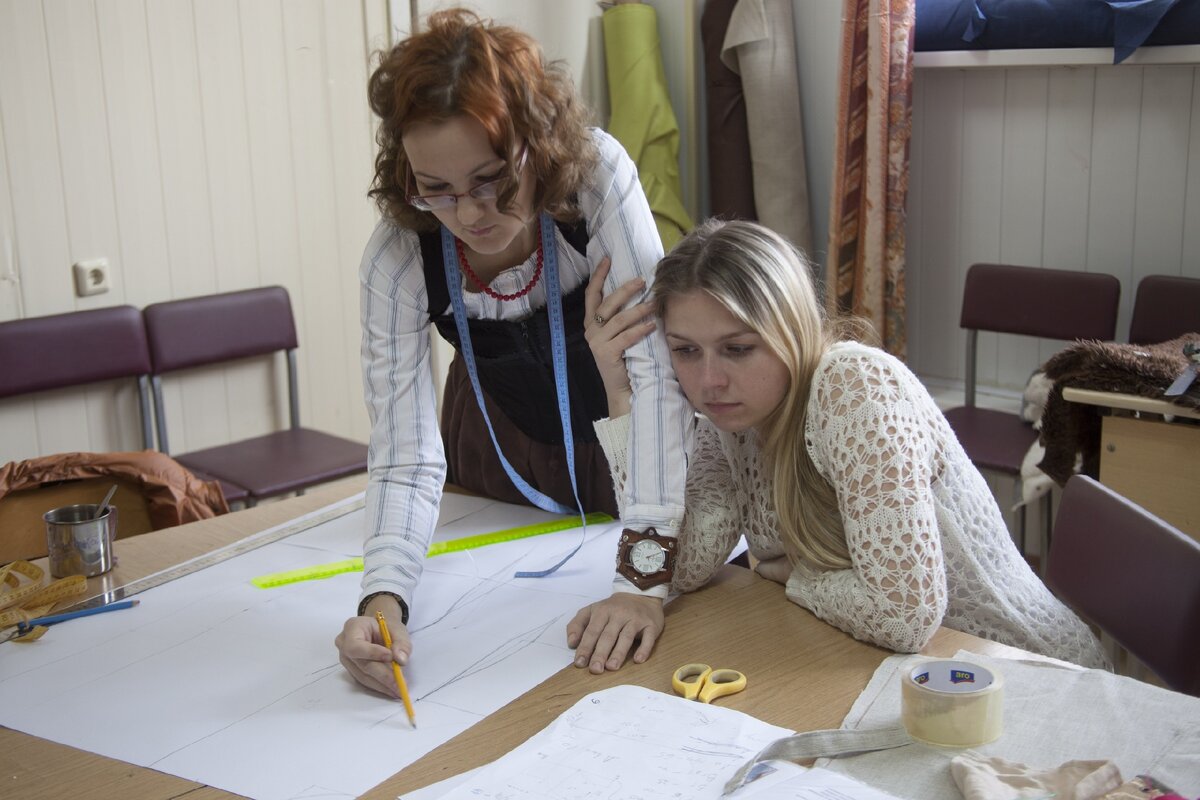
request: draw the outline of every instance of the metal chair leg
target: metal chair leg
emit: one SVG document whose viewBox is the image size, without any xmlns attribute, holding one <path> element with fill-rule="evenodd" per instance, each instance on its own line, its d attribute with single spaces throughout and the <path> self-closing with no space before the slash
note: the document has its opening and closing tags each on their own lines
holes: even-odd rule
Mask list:
<svg viewBox="0 0 1200 800">
<path fill-rule="evenodd" d="M 1040 551 L 1039 574 L 1044 577 L 1047 573 L 1049 557 L 1051 537 L 1054 521 L 1053 498 L 1052 490 L 1043 497 L 1044 509 L 1044 516 L 1040 538 Z"/>
</svg>

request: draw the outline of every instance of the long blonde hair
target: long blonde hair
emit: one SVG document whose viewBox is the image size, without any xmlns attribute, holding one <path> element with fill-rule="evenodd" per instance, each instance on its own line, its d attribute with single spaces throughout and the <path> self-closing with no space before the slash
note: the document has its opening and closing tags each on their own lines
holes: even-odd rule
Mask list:
<svg viewBox="0 0 1200 800">
<path fill-rule="evenodd" d="M 823 354 L 832 343 L 855 331 L 855 321 L 829 322 L 816 295 L 808 260 L 781 236 L 760 225 L 750 222 L 709 220 L 684 238 L 658 265 L 653 287 L 658 313 L 662 317 L 672 297 L 703 290 L 725 306 L 734 317 L 760 335 L 766 345 L 785 365 L 791 379 L 783 400 L 756 431 L 773 479 L 773 501 L 782 540 L 790 556 L 825 568 L 847 568 L 851 564 L 834 487 L 819 474 L 806 448 L 805 424 L 812 377 Z"/>
</svg>

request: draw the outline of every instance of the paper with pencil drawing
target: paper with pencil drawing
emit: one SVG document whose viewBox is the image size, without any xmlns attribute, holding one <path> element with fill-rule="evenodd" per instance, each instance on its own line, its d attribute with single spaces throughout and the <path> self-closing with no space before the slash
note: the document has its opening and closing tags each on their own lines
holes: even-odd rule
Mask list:
<svg viewBox="0 0 1200 800">
<path fill-rule="evenodd" d="M 260 590 L 249 583 L 257 575 L 318 564 L 361 554 L 363 511 L 357 510 L 290 537 L 142 593 L 139 607 L 60 624 L 36 644 L 0 644 L 0 725 L 254 798 L 355 797 L 571 663 L 564 626 L 580 606 L 610 594 L 618 526 L 590 526 L 581 552 L 550 578 L 513 579 L 513 571 L 552 565 L 581 540 L 580 528 L 428 558 L 410 622 L 415 658 L 405 672 L 420 726 L 411 730 L 402 703 L 360 689 L 339 665 L 332 639 L 357 601 L 359 573 Z M 437 539 L 455 538 L 558 518 L 535 509 L 446 494 Z"/>
<path fill-rule="evenodd" d="M 534 736 L 502 758 L 473 772 L 468 778 L 440 796 L 442 800 L 548 800 L 559 798 L 578 800 L 608 800 L 612 798 L 718 800 L 726 781 L 739 767 L 773 741 L 793 733 L 740 712 L 689 700 L 637 686 L 623 685 L 587 695 Z M 895 800 L 890 796 L 835 773 L 772 762 L 764 766 L 764 775 L 738 791 L 734 798 L 798 798 L 812 800 Z"/>
</svg>

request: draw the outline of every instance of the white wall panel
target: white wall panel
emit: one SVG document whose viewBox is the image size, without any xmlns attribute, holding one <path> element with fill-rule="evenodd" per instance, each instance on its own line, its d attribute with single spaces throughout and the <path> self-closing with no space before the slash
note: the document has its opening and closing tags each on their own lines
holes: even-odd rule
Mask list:
<svg viewBox="0 0 1200 800">
<path fill-rule="evenodd" d="M 356 292 L 355 271 L 349 269 L 340 275 L 334 268 L 338 263 L 336 185 L 327 66 L 328 53 L 324 37 L 324 10 L 320 0 L 291 0 L 284 5 L 284 29 L 290 45 L 287 55 L 289 111 L 293 134 L 293 152 L 300 237 L 300 286 L 293 302 L 302 312 L 299 334 L 303 348 L 329 372 L 301 375 L 306 418 L 319 428 L 324 420 L 346 419 L 348 393 L 325 391 L 329 383 L 346 380 L 344 331 L 341 324 L 346 295 Z"/>
<path fill-rule="evenodd" d="M 1048 71 L 1043 68 L 1011 71 L 1005 80 L 1005 107 L 1003 133 L 1004 166 L 1001 177 L 1000 262 L 1036 266 L 1042 263 L 1042 244 L 1045 227 L 1046 137 L 1048 103 Z M 1038 342 L 1022 337 L 1000 336 L 993 368 L 980 372 L 986 382 L 1001 380 L 1007 375 L 1024 375 L 1018 379 L 1021 383 L 1040 361 Z"/>
<path fill-rule="evenodd" d="M 262 285 L 258 267 L 257 218 L 253 192 L 247 120 L 246 71 L 243 62 L 238 0 L 206 0 L 193 6 L 195 24 L 200 101 L 211 209 L 215 288 L 219 291 L 231 291 Z"/>
<path fill-rule="evenodd" d="M 327 68 L 328 103 L 333 164 L 334 197 L 343 198 L 336 206 L 336 252 L 326 268 L 340 289 L 339 328 L 330 363 L 341 370 L 330 375 L 310 375 L 310 386 L 328 393 L 326 400 L 303 410 L 304 419 L 321 428 L 351 431 L 359 440 L 370 436 L 361 383 L 359 307 L 357 272 L 361 256 L 376 221 L 373 203 L 366 194 L 372 178 L 375 152 L 373 120 L 364 99 L 369 72 L 364 53 L 363 33 L 366 21 L 361 14 L 349 13 L 341 0 L 325 0 L 323 9 Z M 385 43 L 380 37 L 366 43 L 369 52 Z"/>
<path fill-rule="evenodd" d="M 1184 66 L 1155 66 L 1144 68 L 1137 173 L 1135 222 L 1132 257 L 1127 273 L 1119 276 L 1129 290 L 1122 305 L 1121 330 L 1127 330 L 1137 281 L 1148 274 L 1178 274 L 1183 253 L 1184 227 L 1190 118 L 1195 68 Z M 1194 167 L 1200 168 L 1200 159 Z"/>
<path fill-rule="evenodd" d="M 1122 281 L 1122 308 L 1129 309 L 1134 288 L 1128 281 L 1133 255 L 1134 234 L 1138 215 L 1150 213 L 1150 208 L 1138 208 L 1137 186 L 1140 143 L 1143 69 L 1096 68 L 1095 107 L 1093 113 L 1092 175 L 1088 196 L 1089 221 L 1087 271 L 1117 275 Z M 1119 321 L 1118 336 L 1123 335 L 1128 318 L 1127 311 Z M 1176 158 L 1185 159 L 1186 153 L 1177 153 Z"/>
<path fill-rule="evenodd" d="M 1005 102 L 1007 87 L 1002 75 L 977 73 L 962 74 L 962 118 L 956 121 L 947 120 L 948 135 L 961 136 L 961 143 L 949 150 L 946 157 L 961 157 L 958 167 L 959 184 L 956 188 L 959 228 L 950 241 L 957 241 L 953 263 L 997 262 L 1001 259 L 1003 207 L 1007 196 L 1004 181 L 1006 160 L 1009 156 L 1004 146 L 1004 129 L 1008 116 Z M 938 295 L 937 311 L 930 322 L 938 326 L 944 325 L 947 316 L 957 322 L 965 280 L 965 271 L 956 270 L 942 280 L 944 292 Z M 977 373 L 981 382 L 995 380 L 1000 341 L 995 335 L 980 335 L 977 347 Z M 965 358 L 964 335 L 945 337 L 955 359 L 947 368 L 961 371 Z"/>
<path fill-rule="evenodd" d="M 960 362 L 961 344 L 953 338 L 941 335 L 940 321 L 945 309 L 957 306 L 956 295 L 960 294 L 953 281 L 954 275 L 946 273 L 940 266 L 957 260 L 962 156 L 963 80 L 957 72 L 931 76 L 929 82 L 920 86 L 922 117 L 920 126 L 924 134 L 918 150 L 914 150 L 914 166 L 921 164 L 922 206 L 909 220 L 919 221 L 921 227 L 914 231 L 919 242 L 921 279 L 920 283 L 919 314 L 909 313 L 909 325 L 919 328 L 920 360 L 952 370 L 952 365 Z"/>
<path fill-rule="evenodd" d="M 302 411 L 306 424 L 365 441 L 367 430 L 358 363 L 357 262 L 376 215 L 366 196 L 373 160 L 373 123 L 364 100 L 368 52 L 386 39 L 386 1 L 244 0 L 0 0 L 0 320 L 127 303 L 135 305 L 263 285 L 283 284 L 292 296 L 301 343 Z M 133 449 L 141 446 L 135 393 L 130 385 L 108 384 L 0 401 L 0 463 L 59 451 Z M 172 450 L 180 452 L 266 431 L 287 422 L 283 361 L 279 357 L 196 371 L 170 380 L 167 395 Z M 70 263 L 96 255 L 110 259 L 113 290 L 84 300 L 74 296 Z"/>
<path fill-rule="evenodd" d="M 1183 237 L 1181 264 L 1200 264 L 1200 169 L 1189 169 L 1187 173 L 1186 191 L 1184 208 Z M 1200 153 L 1200 81 L 1194 74 L 1190 108 L 1191 112 L 1189 122 L 1188 153 Z"/>
<path fill-rule="evenodd" d="M 16 247 L 13 213 L 10 192 L 0 190 L 0 320 L 20 317 L 20 303 L 19 280 L 16 268 Z M 5 188 L 10 186 L 6 159 L 0 157 L 0 187 Z M 5 143 L 2 108 L 0 108 L 0 155 L 5 152 Z"/>
<path fill-rule="evenodd" d="M 1095 72 L 1092 68 L 1050 71 L 1046 134 L 1045 224 L 1043 228 L 1043 258 L 1047 267 L 1080 270 L 1086 268 L 1086 247 L 1088 228 L 1088 189 L 1091 173 L 1092 122 L 1094 99 Z"/>
<path fill-rule="evenodd" d="M 121 267 L 116 220 L 110 152 L 100 55 L 96 31 L 95 9 L 92 3 L 67 0 L 47 0 L 44 7 L 47 45 L 54 57 L 49 61 L 66 213 L 66 237 L 70 263 L 106 256 L 114 273 Z M 109 305 L 124 298 L 123 286 L 115 286 L 106 294 L 74 299 L 75 310 Z M 70 264 L 58 264 L 53 268 L 69 281 L 73 278 Z"/>
<path fill-rule="evenodd" d="M 9 194 L 13 215 L 14 251 L 21 257 L 18 266 L 22 296 L 19 305 L 29 316 L 73 311 L 65 203 L 43 5 L 10 0 L 0 4 L 0 114 L 3 118 L 9 184 L 3 189 Z M 0 400 L 4 420 L 0 424 L 0 453 L 35 453 L 64 441 L 90 441 L 86 397 L 47 393 L 40 404 L 21 399 Z M 30 272 L 19 268 L 23 262 L 57 265 L 61 268 Z"/>
<path fill-rule="evenodd" d="M 0 112 L 3 116 L 16 249 L 23 264 L 40 265 L 36 271 L 21 269 L 23 314 L 40 315 L 74 310 L 69 261 L 63 179 L 42 4 L 11 0 L 0 1 Z"/>
<path fill-rule="evenodd" d="M 160 151 L 145 4 L 143 0 L 98 0 L 96 8 L 96 37 L 101 57 L 100 70 L 102 75 L 118 241 L 112 281 L 125 302 L 139 307 L 172 295 Z M 109 294 L 96 298 L 112 304 Z"/>
<path fill-rule="evenodd" d="M 1126 66 L 917 70 L 912 166 L 915 191 L 909 194 L 909 302 L 921 314 L 909 322 L 920 330 L 910 341 L 910 363 L 924 378 L 962 380 L 961 344 L 965 338 L 957 323 L 964 275 L 971 262 L 992 261 L 1110 273 L 1121 279 L 1123 295 L 1117 338 L 1124 338 L 1138 278 L 1155 272 L 1200 278 L 1200 238 L 1194 231 L 1200 219 L 1200 135 L 1191 121 L 1200 119 L 1200 94 L 1194 66 Z M 1032 370 L 1063 345 L 1059 342 L 1026 343 L 1012 336 L 980 336 L 980 381 L 1001 388 L 1019 390 Z"/>
<path fill-rule="evenodd" d="M 218 290 L 213 238 L 212 200 L 208 176 L 210 167 L 205 138 L 204 119 L 197 59 L 196 31 L 190 0 L 155 0 L 146 4 L 151 72 L 159 140 L 163 203 L 166 214 L 171 293 L 178 298 L 212 293 Z"/>
</svg>

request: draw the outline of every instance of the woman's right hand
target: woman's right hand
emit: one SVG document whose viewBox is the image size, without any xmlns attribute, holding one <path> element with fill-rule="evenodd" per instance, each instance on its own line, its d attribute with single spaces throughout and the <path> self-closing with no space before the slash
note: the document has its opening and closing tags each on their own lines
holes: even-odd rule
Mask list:
<svg viewBox="0 0 1200 800">
<path fill-rule="evenodd" d="M 347 671 L 363 686 L 394 698 L 400 697 L 391 664 L 393 660 L 402 666 L 406 664 L 411 654 L 411 642 L 406 627 L 402 624 L 400 608 L 393 597 L 382 595 L 372 599 L 365 611 L 365 615 L 349 619 L 335 639 L 340 661 Z M 391 650 L 384 646 L 378 623 L 375 618 L 375 611 L 383 611 L 392 640 Z"/>
<path fill-rule="evenodd" d="M 628 281 L 606 297 L 603 286 L 610 268 L 610 260 L 602 260 L 592 276 L 585 293 L 585 335 L 605 387 L 610 418 L 620 417 L 630 412 L 631 386 L 624 358 L 626 349 L 650 334 L 656 327 L 653 302 L 642 302 L 620 310 L 630 301 L 639 295 L 645 288 L 645 280 L 638 278 Z"/>
</svg>

